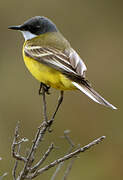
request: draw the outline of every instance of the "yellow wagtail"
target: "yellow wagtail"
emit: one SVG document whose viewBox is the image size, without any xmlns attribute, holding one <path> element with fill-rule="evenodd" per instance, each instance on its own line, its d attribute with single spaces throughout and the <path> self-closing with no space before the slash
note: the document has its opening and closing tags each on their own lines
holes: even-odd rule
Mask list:
<svg viewBox="0 0 123 180">
<path fill-rule="evenodd" d="M 116 110 L 116 107 L 111 104 L 98 94 L 91 86 L 85 78 L 85 72 L 87 69 L 83 61 L 73 48 L 72 48 L 70 44 L 63 36 L 59 31 L 56 26 L 52 21 L 45 17 L 36 16 L 28 20 L 21 25 L 15 26 L 10 26 L 9 29 L 17 30 L 21 31 L 25 39 L 25 42 L 23 46 L 23 56 L 25 64 L 31 73 L 37 80 L 46 85 L 60 90 L 61 92 L 61 102 L 63 97 L 63 91 L 68 90 L 74 90 L 78 89 L 89 97 L 94 101 L 98 103 Z"/>
</svg>

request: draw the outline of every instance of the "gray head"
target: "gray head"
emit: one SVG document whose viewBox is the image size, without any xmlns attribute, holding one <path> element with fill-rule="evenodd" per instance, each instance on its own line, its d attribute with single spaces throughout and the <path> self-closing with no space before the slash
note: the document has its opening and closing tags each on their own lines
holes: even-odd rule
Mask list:
<svg viewBox="0 0 123 180">
<path fill-rule="evenodd" d="M 24 22 L 24 24 L 16 26 L 10 26 L 9 29 L 18 30 L 20 30 L 22 33 L 25 39 L 26 40 L 31 39 L 39 35 L 49 32 L 56 32 L 58 31 L 56 26 L 52 21 L 45 17 L 41 16 L 37 16 L 35 17 L 34 17 Z"/>
</svg>

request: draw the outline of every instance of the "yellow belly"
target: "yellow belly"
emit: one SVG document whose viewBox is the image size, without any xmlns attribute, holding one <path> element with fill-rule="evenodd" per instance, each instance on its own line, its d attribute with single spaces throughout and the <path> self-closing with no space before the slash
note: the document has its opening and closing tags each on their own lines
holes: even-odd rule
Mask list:
<svg viewBox="0 0 123 180">
<path fill-rule="evenodd" d="M 24 61 L 26 66 L 33 76 L 39 81 L 54 88 L 61 90 L 75 90 L 76 88 L 71 82 L 71 81 L 58 71 L 54 69 L 40 63 L 36 61 L 31 58 L 27 57 L 28 56 L 23 55 Z"/>
</svg>

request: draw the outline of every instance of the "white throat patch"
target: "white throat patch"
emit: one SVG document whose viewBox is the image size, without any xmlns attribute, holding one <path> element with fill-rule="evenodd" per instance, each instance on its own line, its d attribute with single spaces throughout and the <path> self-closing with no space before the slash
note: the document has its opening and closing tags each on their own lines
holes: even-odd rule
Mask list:
<svg viewBox="0 0 123 180">
<path fill-rule="evenodd" d="M 23 35 L 25 40 L 28 40 L 33 38 L 37 36 L 37 35 L 30 33 L 32 32 L 26 31 L 21 31 L 21 32 Z"/>
</svg>

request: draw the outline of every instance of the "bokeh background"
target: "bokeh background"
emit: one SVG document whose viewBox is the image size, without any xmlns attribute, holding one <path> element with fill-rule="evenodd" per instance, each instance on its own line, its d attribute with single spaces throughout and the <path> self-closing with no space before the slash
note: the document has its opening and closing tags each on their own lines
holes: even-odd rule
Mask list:
<svg viewBox="0 0 123 180">
<path fill-rule="evenodd" d="M 66 92 L 64 101 L 53 126 L 53 132 L 45 137 L 45 139 L 38 151 L 40 157 L 46 150 L 50 142 L 54 142 L 59 148 L 53 151 L 46 163 L 65 154 L 69 147 L 65 141 L 59 137 L 63 135 L 64 130 L 69 129 L 71 130 L 70 136 L 76 145 L 79 144 L 84 145 L 96 138 L 103 135 L 107 137 L 103 143 L 85 153 L 81 154 L 79 159 L 76 160 L 70 173 L 68 180 L 79 180 L 83 179 L 88 180 L 110 180 L 121 180 L 123 176 L 123 97 L 123 11 L 123 1 L 119 0 L 78 0 L 74 1 L 66 0 L 23 0 L 19 1 L 15 0 L 1 0 L 0 3 L 0 157 L 4 158 L 0 162 L 0 175 L 8 171 L 8 175 L 3 179 L 12 179 L 11 172 L 14 164 L 14 160 L 11 156 L 11 146 L 13 137 L 14 129 L 19 119 L 21 126 L 20 135 L 27 137 L 31 142 L 37 129 L 42 120 L 42 103 L 41 99 L 38 95 L 39 82 L 34 79 L 27 70 L 22 59 L 22 45 L 24 40 L 19 32 L 13 32 L 6 29 L 10 25 L 18 25 L 33 16 L 40 15 L 47 16 L 55 22 L 61 31 L 84 60 L 88 68 L 87 77 L 93 85 L 105 98 L 118 107 L 117 111 L 106 108 L 93 102 L 80 92 Z M 47 97 L 49 117 L 54 109 L 58 95 L 58 91 L 51 89 L 51 95 Z M 51 170 L 45 173 L 36 179 L 50 179 L 56 168 L 52 168 Z M 68 163 L 66 163 L 56 179 L 60 180 Z M 29 142 L 22 150 L 22 153 L 30 144 Z"/>
</svg>

